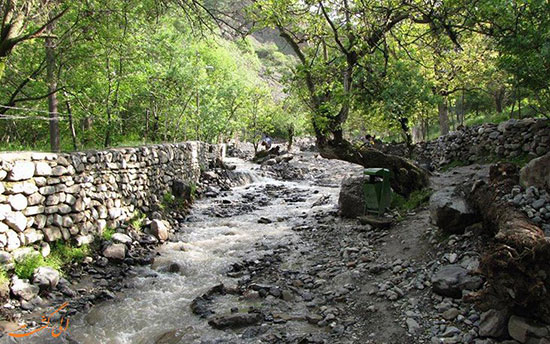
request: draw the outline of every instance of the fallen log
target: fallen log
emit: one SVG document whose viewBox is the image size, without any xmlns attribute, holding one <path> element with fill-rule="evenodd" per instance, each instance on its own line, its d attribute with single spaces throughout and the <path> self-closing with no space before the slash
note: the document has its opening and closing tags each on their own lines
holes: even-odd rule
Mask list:
<svg viewBox="0 0 550 344">
<path fill-rule="evenodd" d="M 494 240 L 488 247 L 481 260 L 480 271 L 485 277 L 487 282 L 482 290 L 469 296 L 469 299 L 478 303 L 482 309 L 507 307 L 517 314 L 525 314 L 544 321 L 550 320 L 550 241 L 546 239 L 541 228 L 531 222 L 526 215 L 503 200 L 502 196 L 509 193 L 519 180 L 517 167 L 510 164 L 498 164 L 491 167 L 489 183 L 478 181 L 467 190 L 467 199 L 471 206 L 479 212 L 483 219 L 484 228 L 488 230 L 490 235 L 494 235 Z"/>
</svg>

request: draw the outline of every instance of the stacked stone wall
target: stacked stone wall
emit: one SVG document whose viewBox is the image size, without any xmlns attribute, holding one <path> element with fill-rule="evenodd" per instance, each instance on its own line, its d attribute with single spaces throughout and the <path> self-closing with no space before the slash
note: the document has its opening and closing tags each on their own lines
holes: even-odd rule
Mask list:
<svg viewBox="0 0 550 344">
<path fill-rule="evenodd" d="M 429 162 L 436 166 L 440 166 L 456 160 L 473 163 L 487 161 L 488 157 L 511 158 L 527 155 L 534 157 L 542 156 L 550 151 L 550 120 L 546 119 L 532 119 L 511 120 L 497 124 L 486 124 L 470 127 L 465 127 L 432 141 L 419 143 L 414 146 L 413 157 L 421 163 Z M 404 144 L 392 144 L 386 145 L 382 144 L 377 147 L 387 153 L 406 156 L 406 148 Z"/>
<path fill-rule="evenodd" d="M 13 251 L 23 246 L 35 245 L 39 247 L 58 240 L 74 240 L 80 244 L 90 242 L 108 226 L 113 228 L 132 217 L 135 211 L 148 212 L 161 201 L 163 194 L 169 191 L 173 180 L 198 181 L 201 171 L 213 165 L 223 154 L 223 147 L 196 142 L 187 142 L 178 144 L 170 144 L 59 154 L 30 152 L 0 153 L 0 251 Z"/>
</svg>

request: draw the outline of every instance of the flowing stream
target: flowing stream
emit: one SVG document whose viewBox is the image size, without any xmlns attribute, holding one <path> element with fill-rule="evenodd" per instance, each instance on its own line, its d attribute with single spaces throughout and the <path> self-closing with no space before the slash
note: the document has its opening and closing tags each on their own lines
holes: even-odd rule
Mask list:
<svg viewBox="0 0 550 344">
<path fill-rule="evenodd" d="M 289 245 L 298 241 L 298 236 L 290 229 L 312 211 L 312 204 L 323 195 L 331 195 L 331 202 L 313 209 L 333 209 L 339 187 L 335 185 L 315 186 L 312 181 L 288 182 L 257 176 L 254 170 L 257 166 L 235 159 L 228 159 L 228 163 L 237 165 L 237 171 L 250 175 L 253 182 L 247 185 L 235 188 L 213 199 L 204 199 L 196 202 L 188 219 L 178 233 L 176 242 L 169 242 L 158 248 L 159 255 L 152 266 L 134 268 L 136 275 L 129 282 L 134 286 L 118 294 L 116 299 L 95 305 L 88 314 L 80 314 L 71 318 L 67 335 L 63 336 L 65 342 L 86 344 L 105 343 L 113 344 L 132 343 L 185 343 L 246 342 L 230 331 L 214 330 L 206 321 L 191 313 L 190 306 L 192 300 L 217 284 L 236 285 L 236 279 L 227 277 L 226 273 L 234 263 L 257 258 L 280 245 Z M 236 297 L 226 297 L 215 305 L 226 312 L 240 300 Z M 60 338 L 54 339 L 44 330 L 45 335 L 35 336 L 32 342 L 40 343 L 59 342 Z M 169 272 L 167 267 L 174 264 L 179 266 L 179 272 Z M 257 222 L 262 216 L 274 222 L 264 224 Z"/>
</svg>

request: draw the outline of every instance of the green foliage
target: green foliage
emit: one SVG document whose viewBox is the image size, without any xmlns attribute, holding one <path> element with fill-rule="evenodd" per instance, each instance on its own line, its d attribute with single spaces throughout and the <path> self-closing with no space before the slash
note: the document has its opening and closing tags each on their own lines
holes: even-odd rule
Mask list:
<svg viewBox="0 0 550 344">
<path fill-rule="evenodd" d="M 175 200 L 175 196 L 170 192 L 167 192 L 163 194 L 163 197 L 162 202 L 165 208 L 169 207 Z"/>
<path fill-rule="evenodd" d="M 109 239 L 110 241 L 112 237 L 116 232 L 116 230 L 115 229 L 110 227 L 106 227 L 102 234 L 101 235 L 102 239 L 108 241 Z"/>
<path fill-rule="evenodd" d="M 400 211 L 407 212 L 412 211 L 424 205 L 428 202 L 430 197 L 433 193 L 432 189 L 427 188 L 420 190 L 414 191 L 407 199 L 402 196 L 398 194 L 393 195 L 392 203 L 391 207 Z"/>
<path fill-rule="evenodd" d="M 193 182 L 190 183 L 191 193 L 191 198 L 193 202 L 196 199 L 197 195 L 197 184 Z"/>
<path fill-rule="evenodd" d="M 146 218 L 146 217 L 147 216 L 140 211 L 138 210 L 134 211 L 134 212 L 130 221 L 130 226 L 136 231 L 141 231 L 141 229 Z"/>
<path fill-rule="evenodd" d="M 533 158 L 534 157 L 528 154 L 523 154 L 516 157 L 508 158 L 507 161 L 516 165 L 520 168 L 521 168 L 528 164 Z"/>
<path fill-rule="evenodd" d="M 15 273 L 19 278 L 24 279 L 30 279 L 35 269 L 41 266 L 45 266 L 45 262 L 43 257 L 39 254 L 32 255 L 28 255 L 21 260 L 21 261 L 16 263 L 15 268 Z"/>
<path fill-rule="evenodd" d="M 57 242 L 52 245 L 50 254 L 45 259 L 40 253 L 30 254 L 24 257 L 22 261 L 15 263 L 15 273 L 19 278 L 30 279 L 35 269 L 44 266 L 48 266 L 61 272 L 63 267 L 68 264 L 81 261 L 85 256 L 90 254 L 90 248 L 86 244 L 81 247 L 73 247 L 67 243 Z"/>
<path fill-rule="evenodd" d="M 74 247 L 68 244 L 57 242 L 53 247 L 50 254 L 46 259 L 46 264 L 49 261 L 55 261 L 60 263 L 60 267 L 67 264 L 80 261 L 90 254 L 90 247 L 87 245 L 83 245 L 80 247 Z"/>
<path fill-rule="evenodd" d="M 70 1 L 69 11 L 56 23 L 55 34 L 64 37 L 56 42 L 58 84 L 64 91 L 58 93 L 62 150 L 73 150 L 68 118 L 68 104 L 71 108 L 78 147 L 87 149 L 105 146 L 125 146 L 172 141 L 197 140 L 209 142 L 220 142 L 234 138 L 256 140 L 255 133 L 272 129 L 274 125 L 271 121 L 274 115 L 293 117 L 292 113 L 283 113 L 279 104 L 285 96 L 272 94 L 270 87 L 273 79 L 280 79 L 291 70 L 295 58 L 281 53 L 277 47 L 268 43 L 261 43 L 251 38 L 230 40 L 207 30 L 198 35 L 190 29 L 189 21 L 196 24 L 191 13 L 184 13 L 179 6 L 158 6 L 157 2 L 133 0 L 109 2 L 109 11 L 99 10 L 105 6 L 100 0 L 82 2 Z M 43 96 L 48 93 L 44 61 L 45 51 L 43 41 L 33 40 L 19 46 L 6 60 L 6 71 L 0 81 L 0 104 L 8 104 L 13 95 L 15 99 L 30 98 L 15 105 L 38 111 L 47 111 L 47 99 Z M 9 116 L 27 116 L 19 119 L 0 121 L 0 148 L 7 150 L 49 150 L 49 121 L 35 119 L 43 113 L 1 109 Z"/>
</svg>

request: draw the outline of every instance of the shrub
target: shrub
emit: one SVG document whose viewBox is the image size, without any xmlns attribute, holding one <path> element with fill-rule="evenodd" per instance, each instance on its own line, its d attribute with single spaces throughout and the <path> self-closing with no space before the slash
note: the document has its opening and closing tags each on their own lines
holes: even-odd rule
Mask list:
<svg viewBox="0 0 550 344">
<path fill-rule="evenodd" d="M 104 240 L 111 240 L 112 236 L 116 233 L 116 230 L 114 228 L 108 227 L 106 227 L 101 236 Z"/>
<path fill-rule="evenodd" d="M 142 213 L 138 210 L 136 210 L 133 214 L 131 219 L 130 221 L 130 225 L 134 230 L 139 231 L 140 231 L 144 221 L 146 219 L 146 215 Z"/>
<path fill-rule="evenodd" d="M 30 279 L 35 269 L 41 266 L 46 266 L 44 258 L 39 254 L 32 254 L 34 255 L 28 255 L 24 257 L 22 261 L 16 262 L 15 269 L 15 273 L 19 278 L 24 279 Z"/>
</svg>

